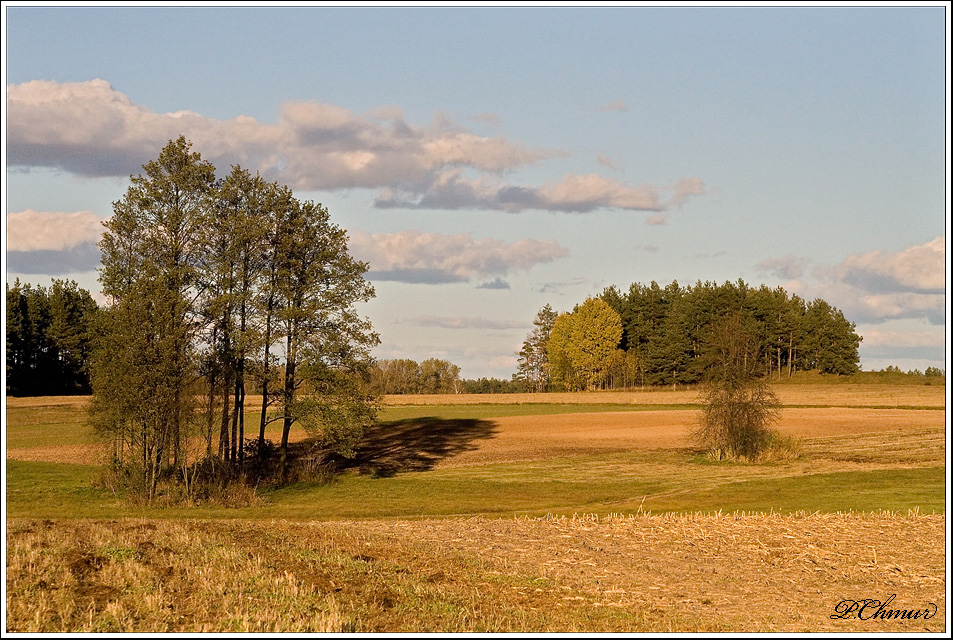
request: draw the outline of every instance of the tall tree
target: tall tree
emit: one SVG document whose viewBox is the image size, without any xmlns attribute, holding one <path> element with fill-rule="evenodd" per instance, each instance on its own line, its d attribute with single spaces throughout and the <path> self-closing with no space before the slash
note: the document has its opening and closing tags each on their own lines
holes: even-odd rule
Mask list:
<svg viewBox="0 0 953 640">
<path fill-rule="evenodd" d="M 517 379 L 523 381 L 532 392 L 542 392 L 546 390 L 549 380 L 548 340 L 554 323 L 558 314 L 554 311 L 550 305 L 546 304 L 538 313 L 533 322 L 534 328 L 527 336 L 518 355 L 518 366 Z"/>
<path fill-rule="evenodd" d="M 197 267 L 202 248 L 198 231 L 206 217 L 215 178 L 213 166 L 191 150 L 191 144 L 181 136 L 163 148 L 158 159 L 143 166 L 144 173 L 133 178 L 124 198 L 113 205 L 113 213 L 100 244 L 103 259 L 99 278 L 113 311 L 102 326 L 104 350 L 124 363 L 120 374 L 136 382 L 137 403 L 128 402 L 131 391 L 102 373 L 109 363 L 100 361 L 93 383 L 100 428 L 120 430 L 128 418 L 136 423 L 137 438 L 135 442 L 142 456 L 145 493 L 153 498 L 160 474 L 166 466 L 179 466 L 185 463 L 183 446 L 192 418 L 192 395 L 189 387 L 197 376 L 194 338 L 200 324 L 196 312 Z"/>
<path fill-rule="evenodd" d="M 585 303 L 576 307 L 572 313 L 562 314 L 555 319 L 548 343 L 548 357 L 553 378 L 571 390 L 578 388 L 589 389 L 601 388 L 605 383 L 614 363 L 613 355 L 617 351 L 623 332 L 620 316 L 605 302 L 598 298 L 588 298 Z"/>
<path fill-rule="evenodd" d="M 309 201 L 289 208 L 278 222 L 278 246 L 276 254 L 276 315 L 284 343 L 284 366 L 282 428 L 279 468 L 282 478 L 286 476 L 288 444 L 291 426 L 301 418 L 312 430 L 339 426 L 338 416 L 352 414 L 368 404 L 358 385 L 348 388 L 341 384 L 340 375 L 362 375 L 370 363 L 369 350 L 379 342 L 368 321 L 359 317 L 353 307 L 354 303 L 368 300 L 374 296 L 374 289 L 363 277 L 368 265 L 354 259 L 347 253 L 347 237 L 344 230 L 331 223 L 327 209 Z M 317 406 L 312 399 L 304 403 L 298 401 L 298 389 L 310 378 L 325 399 Z M 361 421 L 351 424 L 356 429 L 362 428 L 366 415 Z M 307 364 L 299 375 L 298 364 Z"/>
</svg>

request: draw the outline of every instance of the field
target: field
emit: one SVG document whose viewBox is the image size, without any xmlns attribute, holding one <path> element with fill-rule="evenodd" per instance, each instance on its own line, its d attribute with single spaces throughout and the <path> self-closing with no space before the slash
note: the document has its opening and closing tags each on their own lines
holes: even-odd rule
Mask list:
<svg viewBox="0 0 953 640">
<path fill-rule="evenodd" d="M 775 387 L 785 407 L 778 430 L 802 440 L 800 458 L 761 464 L 718 463 L 693 450 L 686 436 L 698 417 L 697 391 L 681 389 L 577 394 L 389 396 L 379 429 L 370 434 L 352 469 L 332 479 L 259 490 L 243 504 L 134 506 L 95 482 L 103 450 L 86 428 L 83 398 L 9 398 L 6 407 L 7 631 L 44 632 L 149 631 L 564 632 L 775 631 L 942 631 L 947 629 L 945 532 L 946 468 L 945 388 L 937 386 L 882 384 L 800 384 Z"/>
</svg>

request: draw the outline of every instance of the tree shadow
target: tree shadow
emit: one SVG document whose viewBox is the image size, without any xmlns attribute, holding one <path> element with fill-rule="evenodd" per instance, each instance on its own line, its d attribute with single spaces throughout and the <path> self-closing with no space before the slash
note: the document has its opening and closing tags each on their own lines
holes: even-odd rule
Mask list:
<svg viewBox="0 0 953 640">
<path fill-rule="evenodd" d="M 492 421 L 477 419 L 444 419 L 436 417 L 421 417 L 377 424 L 368 430 L 353 459 L 344 461 L 345 465 L 352 468 L 356 467 L 363 473 L 370 473 L 377 477 L 388 477 L 400 472 L 431 470 L 438 461 L 478 448 L 475 441 L 493 437 L 497 429 Z"/>
</svg>

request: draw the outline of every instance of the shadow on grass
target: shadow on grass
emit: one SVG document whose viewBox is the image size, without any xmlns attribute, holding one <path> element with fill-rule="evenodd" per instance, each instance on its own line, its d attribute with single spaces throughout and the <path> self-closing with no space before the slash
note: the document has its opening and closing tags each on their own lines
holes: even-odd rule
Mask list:
<svg viewBox="0 0 953 640">
<path fill-rule="evenodd" d="M 379 423 L 367 431 L 354 459 L 346 461 L 346 466 L 359 468 L 362 473 L 371 473 L 376 477 L 388 477 L 400 472 L 430 470 L 439 461 L 478 447 L 476 440 L 492 438 L 497 429 L 493 421 L 477 419 L 445 419 L 434 417 L 422 417 Z"/>
</svg>

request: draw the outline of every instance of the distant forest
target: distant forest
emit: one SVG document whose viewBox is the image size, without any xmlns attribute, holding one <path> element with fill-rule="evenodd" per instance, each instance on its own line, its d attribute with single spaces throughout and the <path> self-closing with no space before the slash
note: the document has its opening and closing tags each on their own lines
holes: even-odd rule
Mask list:
<svg viewBox="0 0 953 640">
<path fill-rule="evenodd" d="M 91 324 L 99 307 L 88 291 L 79 288 L 76 282 L 53 279 L 50 287 L 34 286 L 16 280 L 13 287 L 6 286 L 6 392 L 14 396 L 22 396 L 87 394 L 91 392 L 88 367 L 91 348 Z"/>
<path fill-rule="evenodd" d="M 752 339 L 752 352 L 765 376 L 792 376 L 796 370 L 816 370 L 823 374 L 850 375 L 860 371 L 858 349 L 862 339 L 842 312 L 820 298 L 809 302 L 780 288 L 752 287 L 740 280 L 719 285 L 708 282 L 682 288 L 676 281 L 664 287 L 653 281 L 649 284 L 633 283 L 626 292 L 613 286 L 567 313 L 557 314 L 547 305 L 539 313 L 520 353 L 516 380 L 537 391 L 694 384 L 702 381 L 713 350 L 720 349 L 712 329 L 730 315 L 740 316 L 745 333 Z"/>
<path fill-rule="evenodd" d="M 694 286 L 632 284 L 626 292 L 611 286 L 597 298 L 615 315 L 603 314 L 611 327 L 576 322 L 577 340 L 610 341 L 586 379 L 569 355 L 550 344 L 551 333 L 560 315 L 548 305 L 539 313 L 518 357 L 519 369 L 510 379 L 485 378 L 461 380 L 459 367 L 444 360 L 379 360 L 371 370 L 371 391 L 380 394 L 435 393 L 503 393 L 594 388 L 606 389 L 699 383 L 704 374 L 706 350 L 712 348 L 709 332 L 716 320 L 730 312 L 741 312 L 758 344 L 763 374 L 775 378 L 792 376 L 794 372 L 812 370 L 839 376 L 858 373 L 860 337 L 843 313 L 820 298 L 808 302 L 779 288 L 751 287 L 740 280 L 719 285 L 699 282 Z M 6 351 L 7 394 L 14 396 L 90 394 L 88 363 L 94 318 L 99 309 L 91 295 L 74 282 L 54 279 L 49 287 L 19 283 L 7 284 Z M 585 303 L 562 315 L 567 326 L 581 319 Z M 944 372 L 930 368 L 922 376 L 942 376 Z M 887 367 L 886 372 L 902 373 L 897 367 Z"/>
</svg>

